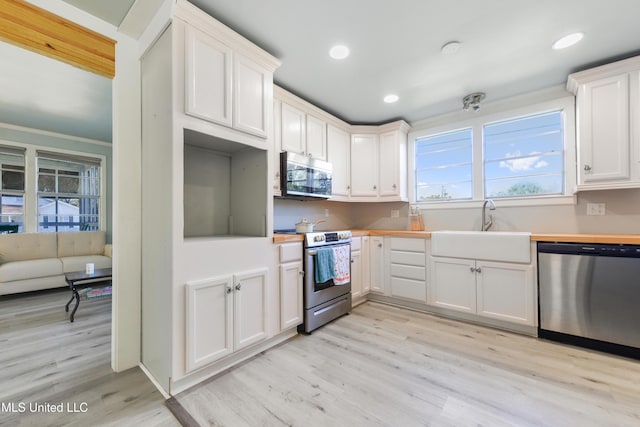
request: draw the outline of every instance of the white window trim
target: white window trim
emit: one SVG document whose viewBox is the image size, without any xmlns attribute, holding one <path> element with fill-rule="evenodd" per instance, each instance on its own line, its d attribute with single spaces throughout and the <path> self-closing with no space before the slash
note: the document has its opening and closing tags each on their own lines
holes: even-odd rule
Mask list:
<svg viewBox="0 0 640 427">
<path fill-rule="evenodd" d="M 24 233 L 38 233 L 38 207 L 37 180 L 38 171 L 36 165 L 37 151 L 48 151 L 52 153 L 57 153 L 62 155 L 90 157 L 99 159 L 101 164 L 100 177 L 100 210 L 99 214 L 100 230 L 106 231 L 106 224 L 107 218 L 106 214 L 108 207 L 106 193 L 107 161 L 106 156 L 99 154 L 83 152 L 61 149 L 45 146 L 26 144 L 8 140 L 0 140 L 0 144 L 5 145 L 25 148 L 25 183 L 24 206 Z"/>
<path fill-rule="evenodd" d="M 487 114 L 469 112 L 474 116 L 468 119 L 445 124 L 414 129 L 409 133 L 408 168 L 409 172 L 408 183 L 410 192 L 409 199 L 411 204 L 419 205 L 421 209 L 435 209 L 468 208 L 481 206 L 484 200 L 484 163 L 483 152 L 484 144 L 482 138 L 483 126 L 489 124 L 532 115 L 561 110 L 564 114 L 564 195 L 554 195 L 505 198 L 494 199 L 497 206 L 535 206 L 558 205 L 576 205 L 576 138 L 575 99 L 572 95 L 560 98 Z M 473 192 L 472 199 L 464 200 L 440 201 L 416 201 L 415 183 L 415 152 L 416 140 L 437 134 L 459 130 L 466 128 L 472 128 L 473 136 L 473 164 L 472 168 Z"/>
</svg>

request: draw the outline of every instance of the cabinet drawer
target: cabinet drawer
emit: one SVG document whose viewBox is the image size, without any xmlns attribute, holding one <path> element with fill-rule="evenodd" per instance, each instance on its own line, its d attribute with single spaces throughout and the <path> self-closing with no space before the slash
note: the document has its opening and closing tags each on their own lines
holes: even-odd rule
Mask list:
<svg viewBox="0 0 640 427">
<path fill-rule="evenodd" d="M 426 257 L 424 253 L 415 252 L 395 251 L 391 251 L 390 255 L 391 263 L 411 265 L 414 266 L 420 266 L 424 267 L 426 264 Z"/>
<path fill-rule="evenodd" d="M 392 278 L 400 277 L 405 278 L 417 280 L 425 280 L 426 276 L 426 268 L 424 267 L 396 264 L 391 264 L 390 271 Z"/>
<path fill-rule="evenodd" d="M 302 260 L 303 251 L 302 250 L 302 243 L 286 243 L 279 246 L 279 259 L 280 263 L 285 263 L 289 262 Z"/>
<path fill-rule="evenodd" d="M 426 282 L 400 278 L 392 277 L 391 282 L 391 292 L 392 296 L 427 302 L 427 297 Z"/>
<path fill-rule="evenodd" d="M 360 237 L 353 237 L 352 240 L 351 245 L 351 249 L 352 251 L 356 251 L 361 250 L 361 246 L 362 238 Z"/>
<path fill-rule="evenodd" d="M 420 252 L 424 253 L 426 244 L 425 239 L 421 238 L 403 238 L 395 237 L 390 239 L 391 251 L 395 250 L 415 252 Z"/>
</svg>

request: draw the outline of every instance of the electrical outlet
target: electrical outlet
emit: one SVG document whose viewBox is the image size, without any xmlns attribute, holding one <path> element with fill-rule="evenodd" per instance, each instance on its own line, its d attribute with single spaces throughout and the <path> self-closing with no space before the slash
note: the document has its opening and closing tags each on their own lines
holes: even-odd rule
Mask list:
<svg viewBox="0 0 640 427">
<path fill-rule="evenodd" d="M 603 203 L 588 203 L 587 206 L 587 215 L 592 216 L 598 216 L 605 215 L 606 209 L 606 205 Z"/>
<path fill-rule="evenodd" d="M 399 218 L 399 210 L 391 210 L 391 218 Z"/>
<path fill-rule="evenodd" d="M 324 212 L 325 217 L 329 217 L 330 215 L 329 209 L 327 207 Z"/>
</svg>

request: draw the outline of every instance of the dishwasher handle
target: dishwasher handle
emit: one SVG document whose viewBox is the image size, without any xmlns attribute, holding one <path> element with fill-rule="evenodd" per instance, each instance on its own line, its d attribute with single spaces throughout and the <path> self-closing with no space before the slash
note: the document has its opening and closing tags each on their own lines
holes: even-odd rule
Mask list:
<svg viewBox="0 0 640 427">
<path fill-rule="evenodd" d="M 612 257 L 640 258 L 640 245 L 610 244 L 593 244 L 571 243 L 558 243 L 538 242 L 538 253 L 551 253 L 556 254 L 579 255 L 607 256 Z"/>
</svg>

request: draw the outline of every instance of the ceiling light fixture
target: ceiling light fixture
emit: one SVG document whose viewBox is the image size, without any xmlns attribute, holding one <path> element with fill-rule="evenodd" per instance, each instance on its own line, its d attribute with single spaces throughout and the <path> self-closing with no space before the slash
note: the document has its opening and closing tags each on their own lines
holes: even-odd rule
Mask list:
<svg viewBox="0 0 640 427">
<path fill-rule="evenodd" d="M 463 98 L 463 111 L 467 111 L 471 108 L 474 112 L 480 110 L 480 103 L 486 96 L 486 94 L 482 92 L 473 93 L 468 95 Z"/>
<path fill-rule="evenodd" d="M 577 33 L 572 33 L 565 36 L 556 41 L 552 46 L 553 49 L 556 50 L 564 49 L 574 45 L 580 41 L 585 35 L 581 32 L 575 32 Z"/>
<path fill-rule="evenodd" d="M 398 101 L 399 99 L 398 95 L 393 94 L 389 94 L 384 97 L 384 102 L 387 103 L 394 103 Z"/>
<path fill-rule="evenodd" d="M 461 43 L 457 41 L 451 41 L 444 44 L 441 48 L 441 52 L 443 55 L 447 55 L 447 56 L 456 54 L 460 49 L 462 44 L 463 43 Z"/>
<path fill-rule="evenodd" d="M 350 52 L 349 48 L 343 45 L 338 45 L 334 46 L 330 49 L 329 54 L 333 59 L 339 59 L 337 60 L 343 59 L 349 56 Z"/>
</svg>

